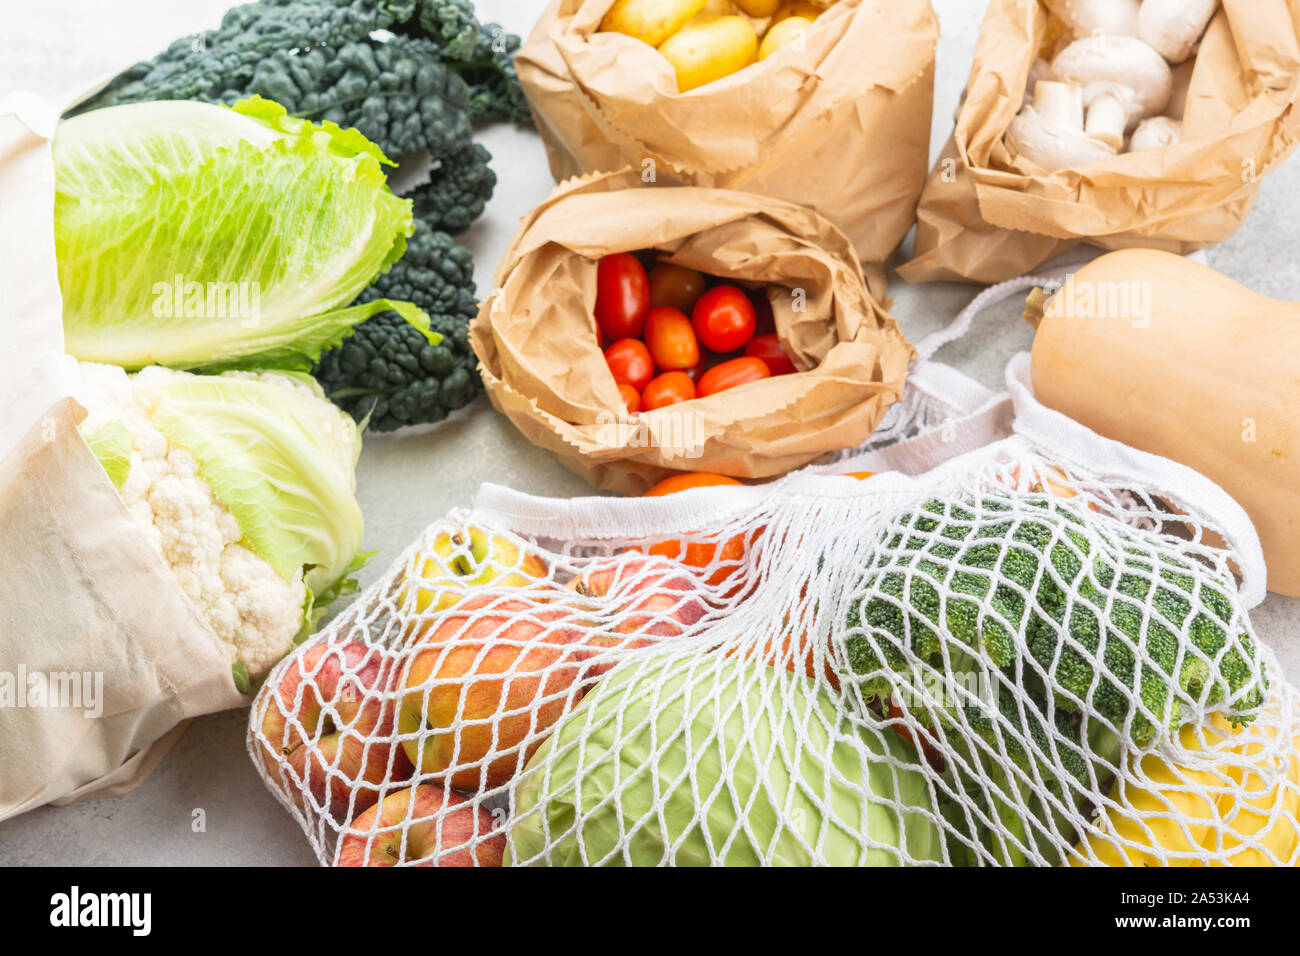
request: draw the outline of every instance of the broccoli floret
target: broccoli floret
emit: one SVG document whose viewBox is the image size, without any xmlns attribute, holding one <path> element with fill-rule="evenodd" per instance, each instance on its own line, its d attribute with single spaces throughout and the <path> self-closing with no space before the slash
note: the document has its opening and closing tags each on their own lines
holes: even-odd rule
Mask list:
<svg viewBox="0 0 1300 956">
<path fill-rule="evenodd" d="M 491 156 L 482 145 L 474 144 L 459 153 L 442 159 L 432 172 L 429 182 L 419 185 L 404 195 L 413 200 L 415 216 L 430 229 L 453 233 L 463 232 L 481 215 L 495 188 L 496 176 L 490 167 Z"/>
<path fill-rule="evenodd" d="M 408 425 L 440 421 L 450 412 L 467 405 L 482 390 L 475 356 L 469 342 L 468 323 L 476 311 L 472 259 L 468 250 L 454 243 L 451 237 L 418 222 L 404 257 L 359 297 L 358 302 L 387 297 L 406 297 L 430 314 L 431 329 L 443 337 L 439 344 L 431 347 L 423 335 L 392 312 L 381 313 L 361 323 L 341 346 L 325 353 L 313 372 L 330 398 L 360 422 L 367 419 L 370 430 L 389 431 Z"/>
<path fill-rule="evenodd" d="M 877 685 L 900 683 L 888 673 L 907 670 L 905 648 L 930 666 L 943 667 L 943 647 L 963 649 L 966 666 L 992 666 L 1036 695 L 1035 706 L 1047 721 L 1071 723 L 1082 708 L 1103 717 L 1140 747 L 1180 726 L 1184 711 L 1179 692 L 1205 705 L 1223 703 L 1245 712 L 1262 705 L 1267 680 L 1254 664 L 1254 643 L 1248 632 L 1230 636 L 1232 605 L 1227 589 L 1198 579 L 1173 556 L 1114 532 L 1094 546 L 1079 529 L 1082 520 L 1065 503 L 1041 504 L 1042 516 L 976 524 L 974 512 L 935 501 L 901 517 L 881 540 L 888 563 L 867 570 L 849 614 L 848 663 L 855 672 L 873 675 L 868 690 L 887 692 Z M 999 700 L 1005 726 L 1029 737 L 1045 756 L 1052 752 L 1046 726 L 1008 714 Z M 978 503 L 985 516 L 1007 511 L 1006 502 L 989 497 Z M 982 733 L 993 731 L 991 713 L 966 721 Z M 1070 759 L 1076 772 L 1087 769 L 1081 752 Z"/>
</svg>

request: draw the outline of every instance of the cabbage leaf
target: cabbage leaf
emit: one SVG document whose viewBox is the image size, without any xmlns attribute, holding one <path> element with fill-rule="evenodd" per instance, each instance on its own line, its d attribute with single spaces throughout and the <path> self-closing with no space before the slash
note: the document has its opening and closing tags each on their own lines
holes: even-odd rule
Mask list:
<svg viewBox="0 0 1300 956">
<path fill-rule="evenodd" d="M 53 147 L 56 175 L 55 228 L 66 347 L 76 358 L 134 369 L 153 364 L 189 369 L 248 368 L 308 369 L 324 349 L 336 346 L 364 319 L 391 308 L 428 335 L 428 316 L 411 303 L 383 300 L 352 306 L 357 295 L 401 257 L 413 229 L 411 204 L 391 192 L 383 167 L 394 165 L 358 131 L 290 117 L 280 105 L 256 96 L 231 108 L 195 102 L 168 101 L 120 106 L 85 113 L 59 125 Z"/>
</svg>

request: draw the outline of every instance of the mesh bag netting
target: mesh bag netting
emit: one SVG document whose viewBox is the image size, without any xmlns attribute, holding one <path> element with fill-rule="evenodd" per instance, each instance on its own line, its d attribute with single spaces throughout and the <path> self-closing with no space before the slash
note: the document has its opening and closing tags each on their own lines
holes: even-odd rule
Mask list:
<svg viewBox="0 0 1300 956">
<path fill-rule="evenodd" d="M 1018 425 L 1017 433 L 912 476 L 893 471 L 862 481 L 815 472 L 850 469 L 887 448 L 758 487 L 701 489 L 660 499 L 551 501 L 489 487 L 474 505 L 432 523 L 372 588 L 272 673 L 252 708 L 248 747 L 269 786 L 302 826 L 321 862 L 343 865 L 1044 865 L 1287 864 L 1300 860 L 1300 708 L 1271 651 L 1256 638 L 1246 610 L 1259 598 L 1257 546 L 1227 495 L 1175 466 L 1103 444 L 1069 454 Z M 890 448 L 925 438 L 931 415 L 915 401 L 887 431 Z"/>
</svg>

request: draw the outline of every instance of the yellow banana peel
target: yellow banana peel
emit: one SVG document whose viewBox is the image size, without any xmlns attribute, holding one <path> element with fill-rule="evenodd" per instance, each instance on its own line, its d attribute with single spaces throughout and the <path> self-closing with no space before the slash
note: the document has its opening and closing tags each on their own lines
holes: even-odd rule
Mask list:
<svg viewBox="0 0 1300 956">
<path fill-rule="evenodd" d="M 1181 728 L 1180 741 L 1185 750 L 1199 752 L 1208 745 L 1215 755 L 1213 769 L 1171 766 L 1161 755 L 1149 754 L 1141 759 L 1137 775 L 1144 781 L 1141 786 L 1118 778 L 1109 797 L 1119 808 L 1104 806 L 1091 831 L 1077 849 L 1082 858 L 1071 858 L 1072 866 L 1094 860 L 1109 866 L 1203 866 L 1208 854 L 1214 856 L 1209 865 L 1253 866 L 1300 865 L 1300 731 L 1294 737 L 1289 748 L 1277 748 L 1277 713 L 1266 713 L 1255 723 L 1237 727 L 1217 713 L 1203 729 L 1191 724 Z"/>
</svg>

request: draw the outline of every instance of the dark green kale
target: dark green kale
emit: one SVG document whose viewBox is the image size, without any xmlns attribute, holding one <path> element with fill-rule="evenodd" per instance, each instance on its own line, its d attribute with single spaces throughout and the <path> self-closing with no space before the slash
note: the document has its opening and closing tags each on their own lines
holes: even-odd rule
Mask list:
<svg viewBox="0 0 1300 956">
<path fill-rule="evenodd" d="M 430 345 L 421 333 L 394 313 L 385 312 L 364 321 L 340 347 L 325 353 L 313 373 L 331 399 L 374 431 L 389 431 L 409 425 L 439 421 L 477 396 L 481 388 L 476 357 L 469 344 L 468 321 L 476 311 L 472 259 L 468 250 L 458 245 L 447 234 L 431 230 L 420 223 L 409 242 L 405 257 L 360 297 L 359 302 L 384 297 L 404 297 L 422 307 L 430 316 L 432 330 L 443 336 L 439 345 Z"/>
</svg>

